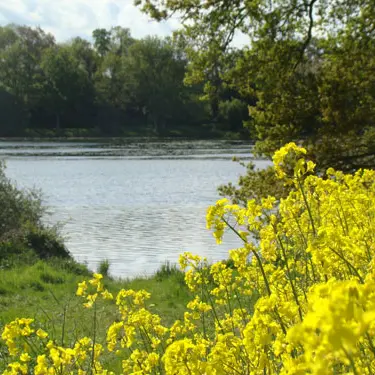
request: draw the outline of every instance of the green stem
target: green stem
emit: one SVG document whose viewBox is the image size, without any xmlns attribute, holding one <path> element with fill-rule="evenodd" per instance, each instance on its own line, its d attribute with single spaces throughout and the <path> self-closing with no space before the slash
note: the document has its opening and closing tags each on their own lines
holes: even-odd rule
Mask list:
<svg viewBox="0 0 375 375">
<path fill-rule="evenodd" d="M 303 319 L 302 312 L 297 293 L 293 282 L 292 281 L 291 274 L 285 249 L 279 235 L 277 235 L 277 238 L 279 242 L 285 261 L 288 277 L 292 290 L 293 295 L 296 303 L 298 307 L 299 315 L 302 322 Z"/>
<path fill-rule="evenodd" d="M 62 335 L 61 340 L 62 346 L 64 346 L 65 333 L 66 321 L 66 315 L 67 307 L 65 304 L 64 308 L 63 319 L 62 331 Z"/>
<path fill-rule="evenodd" d="M 96 335 L 96 327 L 97 313 L 97 309 L 96 302 L 94 302 L 94 313 L 93 332 L 93 337 L 92 350 L 91 363 L 91 367 L 90 372 L 92 375 L 94 367 L 95 363 L 95 353 Z"/>
<path fill-rule="evenodd" d="M 258 253 L 253 249 L 251 249 L 251 250 L 253 254 L 256 258 L 257 262 L 262 274 L 262 276 L 264 280 L 268 295 L 271 295 L 271 291 L 268 280 L 265 273 L 261 259 Z M 247 241 L 243 239 L 237 230 L 223 217 L 220 218 L 224 221 L 224 223 L 241 239 L 246 245 L 247 243 Z"/>
<path fill-rule="evenodd" d="M 366 337 L 368 340 L 369 346 L 371 351 L 375 356 L 375 349 L 372 342 L 371 338 L 368 332 L 366 332 Z"/>
<path fill-rule="evenodd" d="M 206 313 L 202 312 L 202 323 L 204 339 L 207 340 L 207 335 L 205 321 L 205 314 Z M 204 293 L 203 286 L 202 284 L 201 293 L 201 300 L 204 301 Z"/>
<path fill-rule="evenodd" d="M 331 247 L 328 248 L 342 260 L 344 261 L 344 262 L 348 267 L 349 271 L 352 270 L 353 270 L 355 274 L 359 279 L 362 285 L 363 283 L 364 285 L 364 281 L 360 275 L 357 269 L 343 256 L 338 252 Z"/>
<path fill-rule="evenodd" d="M 315 237 L 317 234 L 311 210 L 307 200 L 307 198 L 304 191 L 303 186 L 298 178 L 298 184 L 300 188 L 303 198 L 305 204 L 308 212 L 312 227 L 314 235 Z"/>
<path fill-rule="evenodd" d="M 342 347 L 342 349 L 347 357 L 353 370 L 354 375 L 358 375 L 358 373 L 356 369 L 355 364 L 351 355 L 346 351 L 344 347 Z"/>
<path fill-rule="evenodd" d="M 224 330 L 220 321 L 217 314 L 214 303 L 209 292 L 207 290 L 207 296 L 210 304 L 212 308 L 212 313 L 213 311 L 214 318 L 217 322 L 220 329 L 221 329 L 222 333 L 224 333 Z"/>
</svg>

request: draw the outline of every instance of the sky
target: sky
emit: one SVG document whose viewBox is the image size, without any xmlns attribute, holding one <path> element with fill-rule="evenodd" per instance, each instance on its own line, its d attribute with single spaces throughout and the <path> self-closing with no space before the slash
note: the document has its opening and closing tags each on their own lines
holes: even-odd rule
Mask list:
<svg viewBox="0 0 375 375">
<path fill-rule="evenodd" d="M 150 20 L 148 16 L 141 13 L 139 9 L 133 5 L 133 0 L 0 0 L 0 26 L 12 23 L 31 26 L 39 26 L 44 30 L 53 34 L 58 42 L 66 41 L 77 36 L 90 39 L 92 31 L 97 28 L 105 28 L 109 29 L 113 26 L 122 26 L 130 29 L 133 37 L 141 38 L 147 35 L 154 35 L 165 36 L 170 34 L 179 27 L 179 23 L 177 19 L 169 20 L 165 22 L 159 23 Z"/>
</svg>

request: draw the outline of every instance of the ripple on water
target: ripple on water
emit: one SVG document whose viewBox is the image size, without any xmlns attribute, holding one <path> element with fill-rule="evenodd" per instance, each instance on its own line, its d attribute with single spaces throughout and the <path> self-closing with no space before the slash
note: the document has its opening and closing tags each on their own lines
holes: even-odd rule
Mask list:
<svg viewBox="0 0 375 375">
<path fill-rule="evenodd" d="M 68 248 L 78 261 L 86 262 L 91 269 L 96 269 L 101 260 L 108 259 L 111 265 L 110 272 L 115 276 L 127 277 L 151 274 L 166 261 L 176 262 L 180 253 L 188 251 L 205 256 L 212 261 L 226 258 L 228 250 L 240 246 L 239 240 L 230 232 L 222 245 L 216 245 L 211 233 L 205 229 L 205 218 L 206 208 L 218 199 L 217 186 L 230 181 L 235 182 L 244 171 L 240 165 L 230 160 L 233 154 L 249 159 L 251 147 L 242 142 L 181 141 L 177 142 L 132 142 L 123 145 L 93 144 L 45 144 L 14 144 L 9 147 L 0 142 L 0 155 L 7 155 L 7 174 L 21 186 L 41 188 L 51 213 L 47 220 L 52 223 L 63 223 L 63 231 Z M 258 159 L 257 164 L 261 169 L 270 163 Z M 18 150 L 15 154 L 8 153 L 9 149 Z M 35 152 L 32 156 L 29 152 L 30 148 Z M 51 153 L 38 152 L 44 149 Z"/>
</svg>

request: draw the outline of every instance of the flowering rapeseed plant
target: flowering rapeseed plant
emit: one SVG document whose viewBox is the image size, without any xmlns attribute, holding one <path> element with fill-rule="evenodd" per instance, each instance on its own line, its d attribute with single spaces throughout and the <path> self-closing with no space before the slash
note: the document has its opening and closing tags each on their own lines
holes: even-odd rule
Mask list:
<svg viewBox="0 0 375 375">
<path fill-rule="evenodd" d="M 2 337 L 8 347 L 9 364 L 3 375 L 18 374 L 110 374 L 105 368 L 103 359 L 111 352 L 122 358 L 122 374 L 208 375 L 241 374 L 253 375 L 278 374 L 284 375 L 315 374 L 375 374 L 375 171 L 361 169 L 352 175 L 329 169 L 325 176 L 314 175 L 314 163 L 305 159 L 306 151 L 291 142 L 274 154 L 276 175 L 292 188 L 288 197 L 279 201 L 272 197 L 265 197 L 260 204 L 250 200 L 245 208 L 223 199 L 207 210 L 207 226 L 212 230 L 217 242 L 221 242 L 226 230 L 233 230 L 243 242 L 243 247 L 230 251 L 231 267 L 229 262 L 220 262 L 210 265 L 206 259 L 187 253 L 180 256 L 180 266 L 185 272 L 185 282 L 195 296 L 188 304 L 183 319 L 176 321 L 169 327 L 163 326 L 161 317 L 149 311 L 147 301 L 150 296 L 147 291 L 121 290 L 115 298 L 104 286 L 101 274 L 94 274 L 92 281 L 79 283 L 77 294 L 85 299 L 84 307 L 95 309 L 98 299 L 106 299 L 117 306 L 119 318 L 108 327 L 105 346 L 99 345 L 94 338 L 83 338 L 70 347 L 59 347 L 32 319 L 18 319 L 5 326 Z"/>
</svg>

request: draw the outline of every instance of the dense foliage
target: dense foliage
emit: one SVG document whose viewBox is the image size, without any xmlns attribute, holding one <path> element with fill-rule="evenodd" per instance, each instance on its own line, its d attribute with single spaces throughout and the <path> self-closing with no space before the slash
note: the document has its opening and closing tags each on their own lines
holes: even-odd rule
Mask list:
<svg viewBox="0 0 375 375">
<path fill-rule="evenodd" d="M 102 275 L 95 273 L 93 279 L 78 284 L 77 295 L 83 297 L 85 308 L 92 309 L 94 325 L 101 326 L 96 316 L 97 304 L 103 300 L 116 305 L 119 317 L 107 328 L 106 343 L 98 342 L 95 336 L 78 338 L 63 347 L 33 319 L 18 319 L 6 325 L 2 333 L 8 351 L 5 375 L 28 374 L 108 374 L 111 364 L 120 359 L 120 368 L 112 369 L 115 373 L 132 374 L 184 374 L 188 375 L 203 374 L 296 374 L 373 374 L 375 370 L 375 276 L 374 271 L 375 227 L 375 171 L 361 169 L 354 174 L 345 174 L 329 167 L 324 177 L 314 174 L 315 164 L 305 159 L 307 151 L 291 143 L 275 153 L 273 158 L 277 177 L 292 188 L 289 195 L 279 201 L 268 195 L 259 204 L 252 200 L 243 208 L 224 199 L 219 201 L 207 211 L 207 226 L 214 229 L 215 239 L 220 243 L 227 228 L 234 231 L 244 245 L 230 252 L 230 262 L 220 262 L 210 265 L 205 259 L 187 252 L 180 257 L 180 264 L 185 273 L 185 282 L 195 296 L 188 304 L 183 319 L 169 326 L 163 323 L 162 317 L 152 312 L 154 306 L 148 302 L 150 295 L 146 290 L 121 290 L 116 297 L 107 289 Z"/>
<path fill-rule="evenodd" d="M 238 99 L 238 93 L 223 89 L 220 100 L 220 108 L 213 114 L 212 105 L 207 101 L 202 101 L 202 84 L 183 85 L 188 62 L 182 42 L 168 38 L 148 37 L 138 40 L 131 36 L 129 29 L 115 26 L 109 30 L 99 29 L 93 31 L 93 43 L 78 37 L 64 43 L 57 43 L 52 35 L 39 28 L 31 28 L 26 26 L 10 25 L 0 28 L 0 136 L 75 136 L 168 135 L 213 135 L 215 126 L 221 133 L 242 131 L 242 121 L 248 117 L 246 102 Z"/>
<path fill-rule="evenodd" d="M 44 224 L 42 220 L 46 210 L 42 205 L 41 195 L 38 191 L 32 190 L 20 189 L 16 186 L 6 177 L 4 164 L 0 162 L 0 269 L 10 267 L 15 263 L 29 263 L 42 258 L 58 257 L 69 258 L 70 256 L 61 239 L 56 228 L 50 227 Z"/>
<path fill-rule="evenodd" d="M 375 81 L 374 77 L 375 51 L 375 9 L 373 0 L 257 0 L 247 1 L 229 0 L 138 0 L 136 2 L 146 13 L 159 20 L 178 15 L 183 25 L 180 35 L 188 47 L 187 51 L 190 61 L 187 80 L 191 82 L 203 82 L 209 97 L 214 97 L 222 83 L 234 89 L 250 104 L 250 119 L 247 124 L 251 131 L 251 138 L 256 138 L 258 151 L 270 155 L 285 142 L 301 140 L 321 169 L 329 166 L 350 171 L 360 168 L 373 167 L 375 152 L 374 134 L 375 122 Z M 242 48 L 235 48 L 236 36 L 246 43 Z"/>
</svg>

